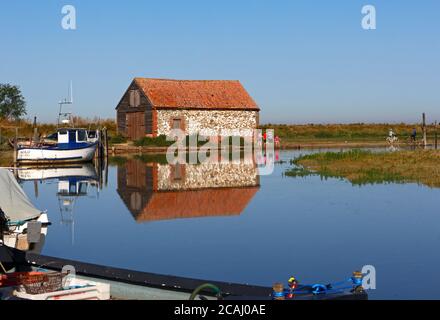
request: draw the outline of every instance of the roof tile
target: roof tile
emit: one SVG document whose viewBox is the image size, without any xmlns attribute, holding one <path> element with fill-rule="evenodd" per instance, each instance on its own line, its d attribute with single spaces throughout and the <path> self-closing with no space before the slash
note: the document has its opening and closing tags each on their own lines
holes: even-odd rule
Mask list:
<svg viewBox="0 0 440 320">
<path fill-rule="evenodd" d="M 137 85 L 144 93 L 148 98 L 154 108 L 163 108 L 204 109 L 242 109 L 259 110 L 258 106 L 238 80 L 179 80 L 163 79 L 141 78 L 135 78 L 134 80 Z"/>
</svg>

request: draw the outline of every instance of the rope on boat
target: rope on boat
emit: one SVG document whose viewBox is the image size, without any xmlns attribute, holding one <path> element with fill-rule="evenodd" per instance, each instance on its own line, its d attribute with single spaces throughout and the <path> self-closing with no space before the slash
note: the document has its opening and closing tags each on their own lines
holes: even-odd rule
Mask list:
<svg viewBox="0 0 440 320">
<path fill-rule="evenodd" d="M 1 262 L 0 261 L 0 266 L 2 270 L 6 275 L 7 271 Z"/>
<path fill-rule="evenodd" d="M 218 298 L 221 294 L 221 290 L 216 286 L 212 284 L 208 283 L 205 284 L 203 284 L 196 288 L 192 293 L 189 299 L 190 300 L 195 300 L 195 298 L 201 291 L 205 289 L 212 289 Z"/>
</svg>

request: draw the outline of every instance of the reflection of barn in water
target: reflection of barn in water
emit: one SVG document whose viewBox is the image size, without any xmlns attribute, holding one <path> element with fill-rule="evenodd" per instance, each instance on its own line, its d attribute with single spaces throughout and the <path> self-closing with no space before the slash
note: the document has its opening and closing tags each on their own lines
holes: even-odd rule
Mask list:
<svg viewBox="0 0 440 320">
<path fill-rule="evenodd" d="M 140 222 L 186 218 L 217 216 L 227 216 L 240 215 L 259 189 L 259 178 L 257 169 L 253 163 L 206 163 L 197 165 L 181 164 L 174 165 L 154 163 L 144 163 L 139 160 L 130 159 L 123 165 L 118 167 L 118 192 L 127 207 L 133 215 L 136 221 Z"/>
</svg>

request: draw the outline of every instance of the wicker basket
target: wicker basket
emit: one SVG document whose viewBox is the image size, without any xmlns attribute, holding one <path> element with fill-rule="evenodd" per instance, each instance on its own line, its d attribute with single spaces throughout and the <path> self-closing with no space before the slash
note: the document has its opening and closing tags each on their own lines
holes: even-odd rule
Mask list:
<svg viewBox="0 0 440 320">
<path fill-rule="evenodd" d="M 26 278 L 27 279 L 22 279 L 21 286 L 24 291 L 29 294 L 41 294 L 61 290 L 62 288 L 62 280 L 65 275 L 61 273 L 57 272 L 43 272 L 45 273 L 40 273 L 32 275 Z"/>
</svg>

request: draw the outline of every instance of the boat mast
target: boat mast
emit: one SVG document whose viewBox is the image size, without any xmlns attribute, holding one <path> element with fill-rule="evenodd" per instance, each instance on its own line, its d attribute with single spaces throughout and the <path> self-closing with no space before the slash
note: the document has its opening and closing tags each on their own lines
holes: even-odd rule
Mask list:
<svg viewBox="0 0 440 320">
<path fill-rule="evenodd" d="M 68 119 L 63 119 L 62 121 L 69 123 L 73 126 L 73 120 L 72 113 L 70 112 L 64 112 L 63 114 L 62 109 L 63 105 L 73 105 L 73 88 L 72 81 L 70 81 L 70 85 L 68 95 L 69 95 L 69 99 L 66 98 L 62 100 L 58 103 L 59 105 L 59 111 L 57 123 L 57 129 L 58 129 L 60 125 L 60 121 L 61 117 L 68 117 Z"/>
</svg>

